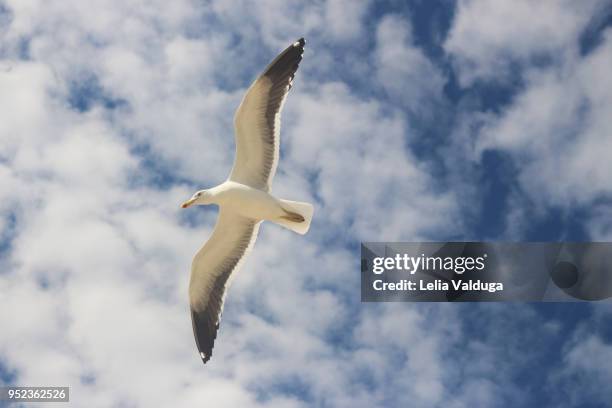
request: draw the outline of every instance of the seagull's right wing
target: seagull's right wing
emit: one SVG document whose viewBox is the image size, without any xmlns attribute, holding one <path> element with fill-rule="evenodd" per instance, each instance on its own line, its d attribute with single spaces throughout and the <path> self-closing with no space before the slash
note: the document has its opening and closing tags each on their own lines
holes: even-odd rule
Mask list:
<svg viewBox="0 0 612 408">
<path fill-rule="evenodd" d="M 304 49 L 305 42 L 303 38 L 291 45 L 275 58 L 249 88 L 240 105 L 235 115 L 234 122 L 235 128 L 236 150 L 235 162 L 229 179 L 256 188 L 268 191 L 277 166 L 279 155 L 280 131 L 280 117 L 283 105 L 302 56 Z"/>
<path fill-rule="evenodd" d="M 205 364 L 210 358 L 220 321 L 224 300 L 230 277 L 239 267 L 243 259 L 251 248 L 256 239 L 260 222 L 241 216 L 230 211 L 221 209 L 213 233 L 206 243 L 195 256 L 192 265 L 189 293 L 193 331 L 200 356 Z"/>
</svg>

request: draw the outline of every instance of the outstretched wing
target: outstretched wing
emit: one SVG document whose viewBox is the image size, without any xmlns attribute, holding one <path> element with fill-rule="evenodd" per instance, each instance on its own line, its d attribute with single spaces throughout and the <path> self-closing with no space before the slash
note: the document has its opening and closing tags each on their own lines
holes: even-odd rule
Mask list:
<svg viewBox="0 0 612 408">
<path fill-rule="evenodd" d="M 304 49 L 305 41 L 301 38 L 290 46 L 271 62 L 258 79 L 250 86 L 239 107 L 234 118 L 236 149 L 235 161 L 229 179 L 253 187 L 268 191 L 275 172 L 279 157 L 280 129 L 280 117 L 282 108 L 296 71 L 301 60 Z"/>
<path fill-rule="evenodd" d="M 213 233 L 206 243 L 195 256 L 192 265 L 189 293 L 192 322 L 195 339 L 201 358 L 205 364 L 210 358 L 221 318 L 224 299 L 232 275 L 239 267 L 243 259 L 251 248 L 256 239 L 259 227 L 259 222 L 239 215 L 227 210 L 221 209 Z"/>
</svg>

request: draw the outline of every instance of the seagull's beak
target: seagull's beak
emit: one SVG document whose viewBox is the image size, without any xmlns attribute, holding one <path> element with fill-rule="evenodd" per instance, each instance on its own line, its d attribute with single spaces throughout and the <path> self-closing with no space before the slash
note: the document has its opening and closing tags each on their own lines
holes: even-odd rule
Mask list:
<svg viewBox="0 0 612 408">
<path fill-rule="evenodd" d="M 196 198 L 192 198 L 188 200 L 181 205 L 182 209 L 187 208 L 193 204 L 196 200 Z"/>
</svg>

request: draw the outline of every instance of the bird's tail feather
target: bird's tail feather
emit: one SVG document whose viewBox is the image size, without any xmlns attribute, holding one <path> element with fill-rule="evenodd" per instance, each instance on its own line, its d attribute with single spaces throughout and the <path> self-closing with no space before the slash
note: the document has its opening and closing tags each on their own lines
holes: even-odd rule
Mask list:
<svg viewBox="0 0 612 408">
<path fill-rule="evenodd" d="M 287 213 L 287 215 L 272 221 L 299 234 L 305 234 L 309 229 L 314 210 L 313 205 L 309 203 L 284 200 L 280 200 L 283 208 Z"/>
</svg>

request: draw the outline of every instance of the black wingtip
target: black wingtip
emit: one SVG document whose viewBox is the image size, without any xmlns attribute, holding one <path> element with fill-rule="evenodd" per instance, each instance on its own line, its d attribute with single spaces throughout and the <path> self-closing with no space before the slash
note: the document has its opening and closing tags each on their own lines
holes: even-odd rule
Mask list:
<svg viewBox="0 0 612 408">
<path fill-rule="evenodd" d="M 210 359 L 211 355 L 206 355 L 205 353 L 201 352 L 200 352 L 200 356 L 203 363 L 204 364 L 206 364 Z"/>
<path fill-rule="evenodd" d="M 305 40 L 302 36 L 299 40 L 294 43 L 294 46 L 299 46 L 303 47 L 305 44 Z"/>
<path fill-rule="evenodd" d="M 206 313 L 199 312 L 192 308 L 191 310 L 192 324 L 194 336 L 199 355 L 205 365 L 212 356 L 213 347 L 219 325 L 216 323 L 210 320 L 210 316 Z"/>
</svg>

